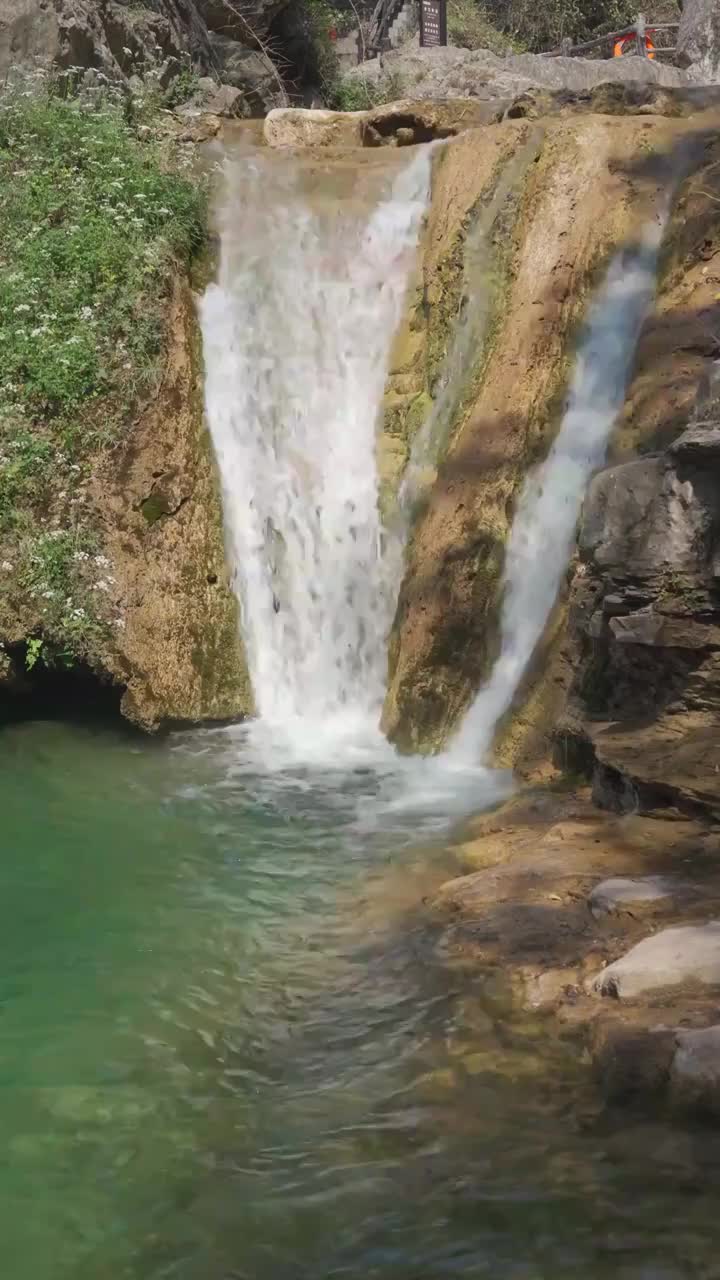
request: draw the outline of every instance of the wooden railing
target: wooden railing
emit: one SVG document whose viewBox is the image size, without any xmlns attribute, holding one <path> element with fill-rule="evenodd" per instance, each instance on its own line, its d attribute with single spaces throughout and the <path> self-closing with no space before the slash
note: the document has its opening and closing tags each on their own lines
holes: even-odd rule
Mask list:
<svg viewBox="0 0 720 1280">
<path fill-rule="evenodd" d="M 373 57 L 389 48 L 389 34 L 393 23 L 398 16 L 404 5 L 405 0 L 379 0 L 372 15 L 366 46 L 366 57 Z"/>
<path fill-rule="evenodd" d="M 641 12 L 636 18 L 633 24 L 619 31 L 610 32 L 578 45 L 572 45 L 571 40 L 563 40 L 558 48 L 546 52 L 542 55 L 547 57 L 570 56 L 587 56 L 608 46 L 613 48 L 617 41 L 634 36 L 637 55 L 643 57 L 650 56 L 645 41 L 646 36 L 654 37 L 656 34 L 677 31 L 679 23 L 648 23 Z M 675 45 L 660 46 L 656 44 L 652 52 L 656 54 L 673 54 L 677 51 Z"/>
</svg>

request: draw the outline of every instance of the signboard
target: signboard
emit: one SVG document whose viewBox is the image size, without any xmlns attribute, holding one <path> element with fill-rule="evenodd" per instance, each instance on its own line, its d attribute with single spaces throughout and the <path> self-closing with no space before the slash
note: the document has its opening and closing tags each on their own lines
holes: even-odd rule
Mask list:
<svg viewBox="0 0 720 1280">
<path fill-rule="evenodd" d="M 447 0 L 420 0 L 420 47 L 442 46 L 447 45 Z"/>
</svg>

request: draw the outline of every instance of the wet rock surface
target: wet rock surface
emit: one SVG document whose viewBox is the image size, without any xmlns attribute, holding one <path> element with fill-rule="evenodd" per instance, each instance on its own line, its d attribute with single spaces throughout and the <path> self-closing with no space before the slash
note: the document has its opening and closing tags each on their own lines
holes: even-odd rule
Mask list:
<svg viewBox="0 0 720 1280">
<path fill-rule="evenodd" d="M 676 1036 L 676 1047 L 670 1067 L 670 1088 L 673 1102 L 683 1107 L 698 1108 L 720 1114 L 720 1025 L 714 1025 L 703 1029 L 679 1031 Z"/>
<path fill-rule="evenodd" d="M 705 924 L 672 927 L 640 942 L 626 954 L 603 970 L 591 983 L 591 989 L 605 996 L 613 996 L 620 999 L 631 999 L 646 992 L 665 988 L 686 982 L 693 982 L 720 987 L 720 921 L 712 921 Z"/>
<path fill-rule="evenodd" d="M 702 1090 L 689 1082 L 692 1073 L 713 1080 L 712 1054 L 717 1039 L 700 1035 L 720 1020 L 720 832 L 703 821 L 666 811 L 664 816 L 620 815 L 596 809 L 590 791 L 566 792 L 544 785 L 517 796 L 493 814 L 471 821 L 453 851 L 464 872 L 434 893 L 427 905 L 429 926 L 437 932 L 435 955 L 452 970 L 476 972 L 487 990 L 497 988 L 503 998 L 526 1010 L 543 1011 L 557 1020 L 559 1035 L 577 1037 L 578 1053 L 589 1061 L 604 1100 L 615 1103 L 641 1098 L 645 1106 L 688 1105 Z M 713 1096 L 714 1083 L 702 1084 L 706 1096 Z M 702 1065 L 688 1066 L 691 1050 Z"/>
<path fill-rule="evenodd" d="M 588 904 L 592 913 L 596 918 L 605 915 L 628 915 L 649 914 L 672 906 L 676 892 L 673 880 L 665 877 L 650 876 L 643 878 L 615 877 L 603 881 L 592 890 L 588 899 Z"/>
</svg>

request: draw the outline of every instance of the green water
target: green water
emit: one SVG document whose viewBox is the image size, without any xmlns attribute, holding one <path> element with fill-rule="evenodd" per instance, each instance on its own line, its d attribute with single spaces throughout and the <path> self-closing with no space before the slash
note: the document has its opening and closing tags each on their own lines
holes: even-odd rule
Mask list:
<svg viewBox="0 0 720 1280">
<path fill-rule="evenodd" d="M 204 733 L 151 743 L 108 730 L 37 723 L 8 728 L 0 738 L 0 799 L 3 839 L 0 951 L 0 1124 L 3 1138 L 0 1201 L 3 1276 L 10 1280 L 248 1280 L 447 1280 L 451 1277 L 521 1280 L 666 1280 L 718 1277 L 720 1145 L 713 1131 L 668 1126 L 639 1113 L 602 1114 L 573 1044 L 559 1043 L 553 1024 L 510 1019 L 478 976 L 447 973 L 417 905 L 429 886 L 453 868 L 440 846 L 408 844 L 407 832 L 368 822 L 378 786 L 372 774 L 264 776 L 236 767 L 233 737 Z"/>
</svg>

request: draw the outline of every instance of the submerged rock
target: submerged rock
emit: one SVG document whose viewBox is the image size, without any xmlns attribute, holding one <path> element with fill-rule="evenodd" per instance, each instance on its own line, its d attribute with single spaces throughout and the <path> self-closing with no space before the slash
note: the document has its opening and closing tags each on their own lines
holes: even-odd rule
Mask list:
<svg viewBox="0 0 720 1280">
<path fill-rule="evenodd" d="M 604 880 L 591 891 L 588 900 L 589 908 L 594 916 L 627 914 L 632 915 L 651 913 L 656 910 L 669 906 L 673 901 L 673 882 L 663 876 L 652 876 L 641 879 L 635 879 L 619 877 Z"/>
<path fill-rule="evenodd" d="M 678 1031 L 676 1038 L 677 1046 L 670 1069 L 671 1096 L 674 1102 L 684 1106 L 697 1107 L 720 1113 L 720 1024 L 703 1029 Z"/>
<path fill-rule="evenodd" d="M 700 925 L 686 925 L 669 928 L 643 940 L 622 957 L 602 970 L 589 984 L 590 989 L 602 995 L 628 999 L 653 991 L 687 982 L 694 982 L 709 985 L 720 985 L 720 921 L 713 921 Z"/>
</svg>

